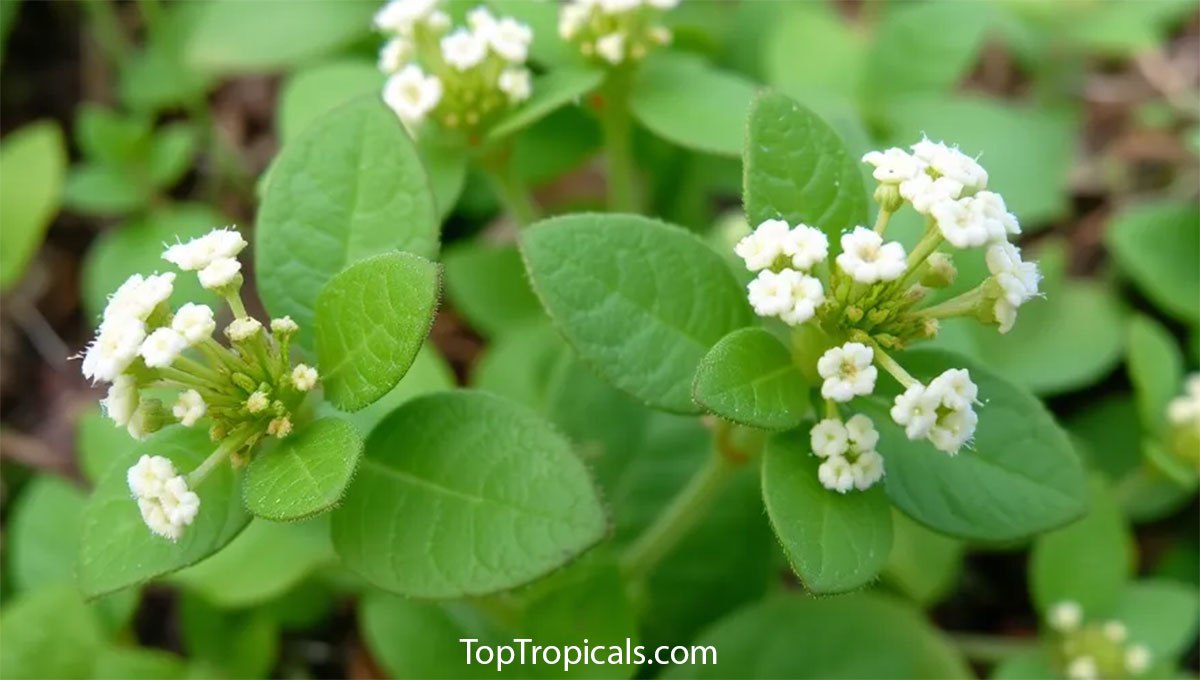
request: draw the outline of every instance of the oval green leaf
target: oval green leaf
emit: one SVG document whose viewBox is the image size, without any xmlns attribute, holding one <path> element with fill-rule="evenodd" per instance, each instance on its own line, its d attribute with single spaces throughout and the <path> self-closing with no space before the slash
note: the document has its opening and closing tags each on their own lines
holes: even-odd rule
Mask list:
<svg viewBox="0 0 1200 680">
<path fill-rule="evenodd" d="M 568 67 L 554 70 L 546 75 L 534 79 L 531 97 L 519 107 L 496 122 L 488 133 L 488 139 L 493 141 L 501 139 L 526 128 L 557 110 L 579 100 L 598 86 L 604 80 L 604 72 L 599 70 Z"/>
<path fill-rule="evenodd" d="M 867 222 L 867 197 L 858 161 L 850 156 L 838 134 L 814 113 L 778 92 L 765 92 L 758 97 L 751 108 L 744 164 L 744 203 L 749 224 L 753 227 L 768 219 L 782 219 L 793 225 L 803 223 L 823 229 L 835 246 L 842 231 Z"/>
<path fill-rule="evenodd" d="M 585 467 L 573 454 L 570 443 L 539 417 L 528 410 L 489 394 L 468 391 L 433 394 L 409 401 L 378 425 L 369 438 L 360 470 L 343 503 L 332 515 L 333 544 L 345 564 L 377 585 L 391 591 L 418 597 L 460 597 L 509 589 L 546 574 L 597 542 L 606 531 L 606 518 Z"/>
<path fill-rule="evenodd" d="M 81 591 L 91 597 L 122 589 L 191 565 L 222 548 L 238 534 L 250 519 L 242 507 L 235 474 L 229 465 L 219 465 L 195 491 L 200 497 L 201 505 L 198 515 L 176 543 L 155 535 L 145 525 L 127 487 L 126 472 L 142 454 L 164 456 L 171 460 L 181 475 L 193 470 L 216 448 L 202 428 L 168 427 L 118 457 L 119 461 L 110 465 L 89 500 L 84 515 L 82 542 L 77 575 Z"/>
<path fill-rule="evenodd" d="M 768 516 L 793 568 L 808 590 L 817 593 L 841 592 L 858 588 L 874 580 L 886 564 L 892 543 L 892 521 L 890 505 L 881 487 L 841 494 L 823 487 L 818 478 L 819 459 L 810 454 L 807 432 L 797 431 L 773 437 L 768 444 L 762 467 L 762 493 Z"/>
<path fill-rule="evenodd" d="M 338 418 L 323 418 L 303 427 L 271 448 L 257 453 L 247 470 L 243 486 L 243 496 L 248 510 L 259 517 L 275 521 L 284 521 L 302 519 L 328 510 L 339 501 L 355 472 L 363 449 L 363 439 L 354 426 Z"/>
<path fill-rule="evenodd" d="M 431 327 L 438 299 L 439 273 L 437 264 L 407 253 L 394 252 L 373 257 L 355 264 L 339 274 L 321 291 L 316 303 L 316 345 L 319 368 L 326 397 L 344 412 L 360 410 L 387 394 L 405 375 L 421 347 Z"/>
<path fill-rule="evenodd" d="M 1191 202 L 1159 201 L 1131 207 L 1114 217 L 1107 233 L 1107 244 L 1121 269 L 1155 305 L 1182 322 L 1194 325 L 1200 320 L 1200 210 Z"/>
<path fill-rule="evenodd" d="M 648 218 L 631 215 L 578 214 L 548 219 L 524 231 L 521 250 L 536 293 L 557 327 L 583 359 L 605 379 L 653 407 L 679 413 L 695 413 L 700 410 L 691 400 L 691 387 L 697 367 L 710 348 L 729 332 L 754 323 L 743 291 L 720 256 L 692 234 L 680 228 Z"/>
<path fill-rule="evenodd" d="M 7 136 L 0 145 L 0 172 L 6 179 L 0 187 L 0 220 L 5 226 L 0 232 L 0 289 L 6 289 L 21 278 L 29 261 L 41 243 L 46 229 L 58 208 L 67 160 L 62 133 L 55 123 L 39 122 L 22 128 Z"/>
<path fill-rule="evenodd" d="M 726 156 L 741 156 L 745 144 L 745 127 L 750 104 L 757 86 L 734 73 L 717 70 L 696 59 L 677 54 L 662 54 L 647 61 L 639 70 L 635 79 L 629 101 L 630 110 L 640 123 L 661 137 L 689 149 Z"/>
<path fill-rule="evenodd" d="M 697 371 L 693 391 L 696 402 L 715 414 L 733 422 L 769 430 L 787 430 L 798 426 L 811 410 L 808 395 L 809 386 L 794 364 L 787 348 L 771 332 L 758 328 L 744 328 L 729 334 L 714 346 L 704 358 Z"/>
<path fill-rule="evenodd" d="M 1166 422 L 1166 415 L 1169 403 L 1180 394 L 1184 365 L 1184 359 L 1178 345 L 1167 329 L 1149 317 L 1138 315 L 1131 319 L 1128 331 L 1127 361 L 1129 378 L 1134 388 L 1134 394 L 1142 425 L 1148 433 L 1160 434 Z"/>
<path fill-rule="evenodd" d="M 1068 437 L 1037 398 L 973 362 L 951 353 L 923 350 L 903 354 L 903 366 L 924 383 L 949 368 L 968 368 L 985 405 L 977 408 L 979 419 L 973 446 L 952 457 L 938 451 L 926 440 L 910 441 L 888 415 L 890 404 L 864 403 L 863 409 L 869 411 L 882 437 L 878 449 L 887 464 L 886 489 L 893 502 L 914 519 L 949 535 L 988 541 L 1015 540 L 1064 525 L 1082 515 L 1086 508 L 1086 478 L 1080 461 Z"/>
<path fill-rule="evenodd" d="M 429 184 L 414 146 L 394 114 L 374 95 L 340 106 L 307 126 L 294 141 L 286 145 L 271 169 L 257 223 L 255 257 L 259 294 L 273 316 L 289 315 L 301 326 L 300 345 L 311 347 L 314 306 L 322 287 L 348 265 L 374 255 L 401 249 L 430 259 L 437 253 L 438 223 Z"/>
</svg>

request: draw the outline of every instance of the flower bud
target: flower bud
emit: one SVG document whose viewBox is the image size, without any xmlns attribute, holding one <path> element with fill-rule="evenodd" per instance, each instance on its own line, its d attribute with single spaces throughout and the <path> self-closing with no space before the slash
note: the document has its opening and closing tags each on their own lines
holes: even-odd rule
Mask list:
<svg viewBox="0 0 1200 680">
<path fill-rule="evenodd" d="M 237 387 L 238 387 L 246 392 L 256 392 L 259 388 L 259 383 L 249 376 L 243 373 L 237 372 L 232 374 L 231 378 Z"/>
<path fill-rule="evenodd" d="M 171 413 L 158 399 L 143 399 L 127 423 L 127 430 L 134 439 L 141 440 L 161 429 L 168 424 L 175 421 Z"/>
<path fill-rule="evenodd" d="M 881 209 L 888 212 L 896 212 L 903 204 L 904 200 L 900 193 L 898 184 L 890 183 L 880 183 L 876 188 L 874 194 L 874 199 Z"/>
<path fill-rule="evenodd" d="M 957 271 L 949 255 L 941 252 L 935 252 L 927 258 L 921 280 L 921 284 L 930 288 L 943 288 L 952 284 L 956 277 Z"/>
<path fill-rule="evenodd" d="M 864 314 L 863 310 L 860 307 L 851 305 L 847 307 L 844 312 L 845 317 L 851 324 L 858 323 L 863 318 Z"/>
</svg>

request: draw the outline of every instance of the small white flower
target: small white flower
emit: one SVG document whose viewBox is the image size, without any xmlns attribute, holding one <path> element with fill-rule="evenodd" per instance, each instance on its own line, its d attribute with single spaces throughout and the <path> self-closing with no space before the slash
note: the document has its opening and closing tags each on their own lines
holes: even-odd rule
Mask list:
<svg viewBox="0 0 1200 680">
<path fill-rule="evenodd" d="M 764 317 L 775 316 L 791 309 L 794 305 L 792 294 L 792 286 L 786 278 L 779 274 L 768 269 L 763 269 L 754 280 L 750 281 L 747 287 L 749 301 L 757 314 Z"/>
<path fill-rule="evenodd" d="M 1112 620 L 1103 623 L 1103 632 L 1106 638 L 1115 643 L 1122 643 L 1127 639 L 1128 633 L 1126 626 L 1118 621 Z"/>
<path fill-rule="evenodd" d="M 1011 305 L 1018 307 L 1032 298 L 1038 295 L 1041 275 L 1035 262 L 1026 262 L 1022 260 L 1019 248 L 1007 242 L 993 244 L 987 249 L 986 260 L 989 271 L 995 278 L 1003 292 L 1005 298 Z"/>
<path fill-rule="evenodd" d="M 119 375 L 137 358 L 139 350 L 146 336 L 146 330 L 143 322 L 133 317 L 113 317 L 102 324 L 95 339 L 85 352 L 82 364 L 83 375 L 93 381 L 112 381 Z"/>
<path fill-rule="evenodd" d="M 291 378 L 293 385 L 300 391 L 309 391 L 316 385 L 318 378 L 317 370 L 304 364 L 298 364 L 292 371 Z"/>
<path fill-rule="evenodd" d="M 440 44 L 442 56 L 446 63 L 459 71 L 466 71 L 483 61 L 487 54 L 487 43 L 480 36 L 465 29 L 460 29 L 440 39 Z"/>
<path fill-rule="evenodd" d="M 164 482 L 157 494 L 137 497 L 139 509 L 146 524 L 152 532 L 172 541 L 177 541 L 182 535 L 184 528 L 193 522 L 199 510 L 200 502 L 198 495 L 188 489 L 186 481 L 182 476 L 174 476 Z"/>
<path fill-rule="evenodd" d="M 207 406 L 199 392 L 192 388 L 181 393 L 177 401 L 173 406 L 172 413 L 185 427 L 192 427 L 207 411 Z"/>
<path fill-rule="evenodd" d="M 616 65 L 621 63 L 625 57 L 624 46 L 625 48 L 625 34 L 618 32 L 614 32 L 596 39 L 596 53 L 611 64 Z"/>
<path fill-rule="evenodd" d="M 841 237 L 842 253 L 836 257 L 837 264 L 843 271 L 857 282 L 871 284 L 878 282 L 895 280 L 903 274 L 907 267 L 905 250 L 899 242 L 884 243 L 881 236 L 872 230 L 860 226 Z"/>
<path fill-rule="evenodd" d="M 175 313 L 170 327 L 184 337 L 189 347 L 203 341 L 211 336 L 216 327 L 213 310 L 209 306 L 192 303 L 186 303 Z"/>
<path fill-rule="evenodd" d="M 468 12 L 466 17 L 467 23 L 471 30 L 481 34 L 485 35 L 496 26 L 497 22 L 496 18 L 486 6 L 478 6 Z"/>
<path fill-rule="evenodd" d="M 1083 656 L 1071 660 L 1067 667 L 1067 675 L 1070 680 L 1098 680 L 1099 676 L 1097 667 L 1094 659 L 1088 656 Z"/>
<path fill-rule="evenodd" d="M 925 386 L 918 383 L 908 387 L 905 392 L 897 396 L 890 411 L 891 417 L 896 423 L 905 427 L 906 436 L 911 440 L 918 440 L 926 437 L 937 420 L 937 409 L 940 404 L 940 396 L 936 393 L 930 392 Z"/>
<path fill-rule="evenodd" d="M 849 342 L 826 351 L 818 361 L 818 372 L 824 380 L 821 391 L 822 397 L 840 402 L 850 401 L 854 396 L 871 394 L 874 389 L 878 371 L 873 365 L 873 351 L 865 345 L 857 342 Z"/>
<path fill-rule="evenodd" d="M 948 369 L 930 382 L 930 388 L 940 395 L 941 401 L 946 407 L 957 410 L 969 409 L 976 400 L 978 395 L 978 387 L 971 379 L 968 369 Z"/>
<path fill-rule="evenodd" d="M 630 11 L 636 9 L 641 6 L 643 0 L 596 0 L 598 5 L 603 12 L 609 14 L 618 14 Z"/>
<path fill-rule="evenodd" d="M 942 201 L 934 205 L 930 211 L 941 234 L 949 243 L 957 248 L 963 249 L 981 246 L 989 241 L 990 237 L 985 218 L 981 211 L 972 208 L 973 198 Z"/>
<path fill-rule="evenodd" d="M 802 271 L 807 271 L 816 264 L 825 260 L 828 253 L 828 240 L 825 234 L 820 230 L 800 223 L 782 238 L 781 247 L 784 254 L 790 257 L 794 267 Z"/>
<path fill-rule="evenodd" d="M 1140 644 L 1135 644 L 1130 646 L 1126 649 L 1124 662 L 1126 670 L 1134 675 L 1139 675 L 1145 673 L 1149 668 L 1151 664 L 1152 658 L 1150 650 L 1144 645 Z"/>
<path fill-rule="evenodd" d="M 921 173 L 910 179 L 902 181 L 899 186 L 899 191 L 902 197 L 910 202 L 915 210 L 922 215 L 929 215 L 935 205 L 948 200 L 956 200 L 962 195 L 963 187 L 960 183 L 947 177 L 940 177 L 935 179 L 926 173 Z"/>
<path fill-rule="evenodd" d="M 912 179 L 925 172 L 925 165 L 919 159 L 902 149 L 893 147 L 882 151 L 872 151 L 863 156 L 862 161 L 874 166 L 873 178 L 882 183 L 897 184 Z"/>
<path fill-rule="evenodd" d="M 784 252 L 785 243 L 790 237 L 790 229 L 788 224 L 782 220 L 765 220 L 750 234 L 742 238 L 735 247 L 735 254 L 743 259 L 749 271 L 757 271 L 769 268 Z"/>
<path fill-rule="evenodd" d="M 883 478 L 884 474 L 884 462 L 882 456 L 873 450 L 862 452 L 851 465 L 851 472 L 855 488 L 859 490 L 866 490 Z"/>
<path fill-rule="evenodd" d="M 415 24 L 429 15 L 437 5 L 439 0 L 391 0 L 374 15 L 374 24 L 377 30 L 405 35 L 410 32 Z"/>
<path fill-rule="evenodd" d="M 428 27 L 437 34 L 443 33 L 450 28 L 452 22 L 450 16 L 445 12 L 437 10 L 428 14 L 423 20 L 423 24 Z"/>
<path fill-rule="evenodd" d="M 118 426 L 126 426 L 136 411 L 140 402 L 140 398 L 136 379 L 132 376 L 123 374 L 116 376 L 109 388 L 106 397 L 100 402 L 107 416 Z"/>
<path fill-rule="evenodd" d="M 509 97 L 510 102 L 517 103 L 527 100 L 530 96 L 532 89 L 531 78 L 529 70 L 524 68 L 509 68 L 500 73 L 498 81 L 498 88 Z"/>
<path fill-rule="evenodd" d="M 240 342 L 248 340 L 261 331 L 262 325 L 258 320 L 251 317 L 240 317 L 231 322 L 225 329 L 226 336 L 233 342 Z"/>
<path fill-rule="evenodd" d="M 138 498 L 152 497 L 160 494 L 166 482 L 177 475 L 172 462 L 167 457 L 142 455 L 137 462 L 127 472 L 127 483 L 133 497 Z"/>
<path fill-rule="evenodd" d="M 238 231 L 230 226 L 225 228 L 215 229 L 204 235 L 188 242 L 171 246 L 164 252 L 163 258 L 186 271 L 196 271 L 201 270 L 218 260 L 235 258 L 246 247 L 247 243 Z"/>
<path fill-rule="evenodd" d="M 298 324 L 292 320 L 290 316 L 285 316 L 276 319 L 272 319 L 270 324 L 271 332 L 277 335 L 291 335 L 297 332 L 299 328 Z"/>
<path fill-rule="evenodd" d="M 131 318 L 143 321 L 162 303 L 170 297 L 176 275 L 171 272 L 146 277 L 136 274 L 127 279 L 110 298 L 103 313 L 103 320 L 106 322 L 112 319 Z"/>
<path fill-rule="evenodd" d="M 139 352 L 147 366 L 151 368 L 160 368 L 170 366 L 183 350 L 188 347 L 188 343 L 184 336 L 171 328 L 164 327 L 157 329 L 150 334 L 141 345 Z"/>
<path fill-rule="evenodd" d="M 575 37 L 588 19 L 591 12 L 591 6 L 585 3 L 569 2 L 562 7 L 559 17 L 558 30 L 560 37 L 565 41 L 570 40 Z"/>
<path fill-rule="evenodd" d="M 239 260 L 232 258 L 218 258 L 199 271 L 198 275 L 200 283 L 205 289 L 212 290 L 220 289 L 232 283 L 239 274 L 241 269 L 241 264 Z"/>
<path fill-rule="evenodd" d="M 971 198 L 970 209 L 976 212 L 981 216 L 983 224 L 988 233 L 990 241 L 999 242 L 1007 240 L 1008 236 L 1021 234 L 1021 229 L 1016 216 L 1009 212 L 1003 199 L 999 194 L 988 191 L 980 191 Z"/>
<path fill-rule="evenodd" d="M 486 38 L 493 51 L 507 61 L 516 64 L 524 63 L 528 55 L 528 49 L 533 37 L 532 30 L 526 25 L 510 17 L 505 17 L 494 23 L 486 33 Z"/>
<path fill-rule="evenodd" d="M 791 292 L 791 306 L 780 313 L 779 318 L 790 326 L 800 325 L 814 317 L 817 309 L 825 300 L 824 292 L 820 280 L 812 276 L 788 269 L 781 272 L 779 277 Z"/>
<path fill-rule="evenodd" d="M 1187 378 L 1184 394 L 1175 398 L 1168 404 L 1167 417 L 1170 423 L 1177 426 L 1184 426 L 1194 423 L 1200 422 L 1200 373 L 1195 373 Z"/>
<path fill-rule="evenodd" d="M 927 138 L 911 146 L 914 156 L 926 164 L 937 174 L 952 180 L 966 188 L 973 190 L 985 189 L 987 185 L 988 175 L 985 169 L 974 159 L 955 148 L 949 147 L 940 142 L 933 142 Z"/>
<path fill-rule="evenodd" d="M 412 45 L 406 38 L 396 37 L 386 42 L 380 50 L 378 58 L 378 69 L 386 75 L 390 75 L 400 70 L 412 55 Z"/>
<path fill-rule="evenodd" d="M 1081 607 L 1076 601 L 1062 601 L 1053 605 L 1047 613 L 1047 621 L 1052 629 L 1063 633 L 1077 630 L 1083 621 L 1083 612 Z"/>
<path fill-rule="evenodd" d="M 260 390 L 251 394 L 245 402 L 246 409 L 251 414 L 259 414 L 268 408 L 270 404 L 269 396 L 264 392 Z"/>
<path fill-rule="evenodd" d="M 1017 316 L 1017 307 L 1009 303 L 1007 299 L 1001 297 L 994 302 L 993 309 L 993 313 L 998 325 L 998 332 L 1002 334 L 1008 333 L 1014 327 Z"/>
<path fill-rule="evenodd" d="M 850 444 L 856 452 L 863 453 L 875 450 L 879 440 L 879 434 L 869 417 L 863 414 L 856 414 L 847 420 L 845 427 Z"/>
<path fill-rule="evenodd" d="M 813 454 L 821 458 L 843 456 L 848 450 L 849 437 L 846 426 L 839 420 L 835 418 L 827 418 L 818 422 L 810 431 L 810 441 Z"/>
<path fill-rule="evenodd" d="M 855 483 L 852 465 L 843 456 L 831 456 L 821 463 L 818 469 L 818 479 L 825 488 L 836 491 L 843 494 L 854 488 Z"/>
<path fill-rule="evenodd" d="M 970 408 L 956 410 L 951 409 L 939 414 L 935 422 L 929 430 L 928 438 L 935 448 L 951 455 L 957 454 L 960 449 L 970 441 L 974 434 L 978 421 L 978 417 L 974 410 Z"/>
<path fill-rule="evenodd" d="M 383 90 L 383 100 L 402 121 L 409 125 L 417 124 L 424 119 L 426 115 L 434 109 L 440 101 L 443 93 L 442 82 L 434 75 L 426 75 L 416 64 L 410 64 L 388 79 Z"/>
</svg>

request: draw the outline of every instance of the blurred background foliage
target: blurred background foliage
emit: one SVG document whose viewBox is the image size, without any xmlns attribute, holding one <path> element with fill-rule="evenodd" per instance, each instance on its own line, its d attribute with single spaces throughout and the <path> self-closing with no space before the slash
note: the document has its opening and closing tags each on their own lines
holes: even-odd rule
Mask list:
<svg viewBox="0 0 1200 680">
<path fill-rule="evenodd" d="M 970 545 L 934 534 L 897 513 L 895 548 L 881 583 L 864 593 L 816 601 L 802 597 L 763 518 L 752 472 L 727 489 L 714 514 L 657 568 L 642 593 L 622 594 L 607 555 L 642 529 L 699 464 L 707 437 L 699 422 L 649 411 L 590 374 L 552 332 L 526 281 L 507 222 L 483 178 L 431 147 L 422 153 L 444 210 L 445 305 L 415 367 L 391 395 L 353 418 L 365 430 L 410 396 L 463 383 L 505 394 L 546 414 L 577 442 L 612 507 L 613 540 L 574 566 L 521 594 L 526 610 L 516 627 L 541 641 L 637 637 L 648 644 L 709 640 L 720 648 L 719 676 L 816 675 L 955 676 L 1009 665 L 1011 677 L 1047 672 L 1034 643 L 1040 612 L 1061 597 L 1074 597 L 1096 612 L 1125 610 L 1194 675 L 1198 542 L 1195 466 L 1179 465 L 1163 414 L 1200 358 L 1200 214 L 1197 209 L 1200 85 L 1200 16 L 1194 0 L 997 0 L 989 2 L 747 2 L 687 0 L 668 16 L 676 36 L 672 54 L 645 65 L 633 99 L 637 162 L 650 213 L 705 234 L 717 249 L 728 249 L 739 209 L 744 118 L 753 92 L 766 85 L 787 93 L 828 120 L 855 154 L 929 134 L 980 155 L 1045 269 L 1045 295 L 1004 338 L 948 323 L 937 343 L 975 357 L 1042 396 L 1072 434 L 1094 473 L 1091 515 L 1025 545 Z M 338 565 L 320 518 L 291 525 L 255 520 L 224 552 L 155 584 L 85 603 L 72 586 L 85 492 L 128 438 L 99 415 L 96 392 L 66 359 L 85 342 L 109 291 L 132 272 L 157 268 L 161 243 L 231 222 L 252 226 L 257 188 L 279 146 L 341 101 L 380 89 L 371 2 L 268 2 L 260 0 L 23 2 L 0 0 L 0 130 L 0 358 L 3 543 L 3 674 L 10 677 L 421 677 L 462 674 L 460 636 L 499 637 L 496 620 L 465 604 L 409 601 L 370 588 Z M 585 100 L 522 131 L 514 150 L 517 166 L 548 214 L 600 207 L 603 195 L 600 126 Z M 567 60 L 550 3 L 498 0 L 489 4 L 534 26 L 533 60 L 546 71 Z M 847 667 L 839 640 L 870 646 L 876 654 Z"/>
</svg>

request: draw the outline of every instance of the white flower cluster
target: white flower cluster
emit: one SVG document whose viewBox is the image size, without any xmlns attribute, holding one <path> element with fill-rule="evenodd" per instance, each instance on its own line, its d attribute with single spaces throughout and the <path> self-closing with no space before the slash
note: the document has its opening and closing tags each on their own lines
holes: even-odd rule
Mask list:
<svg viewBox="0 0 1200 680">
<path fill-rule="evenodd" d="M 978 394 L 978 389 L 966 369 L 948 369 L 931 381 L 927 386 L 919 383 L 913 384 L 895 399 L 890 414 L 895 422 L 904 427 L 906 436 L 911 440 L 927 439 L 938 449 L 953 456 L 972 439 L 979 419 L 974 409 Z"/>
<path fill-rule="evenodd" d="M 143 520 L 153 533 L 176 542 L 185 528 L 193 522 L 200 508 L 200 500 L 197 494 L 190 490 L 184 477 L 177 474 L 171 461 L 165 457 L 144 455 L 127 471 L 127 482 L 133 498 L 137 501 Z"/>
<path fill-rule="evenodd" d="M 1047 624 L 1062 637 L 1059 641 L 1066 676 L 1071 680 L 1101 680 L 1099 678 L 1141 676 L 1149 670 L 1153 660 L 1151 652 L 1145 644 L 1128 644 L 1128 630 L 1121 621 L 1111 620 L 1088 626 L 1084 626 L 1084 613 L 1080 605 L 1072 600 L 1055 603 L 1047 612 Z"/>
<path fill-rule="evenodd" d="M 241 265 L 237 257 L 247 244 L 239 232 L 230 227 L 216 229 L 201 237 L 192 240 L 185 244 L 181 243 L 168 247 L 162 258 L 185 271 L 197 271 L 200 282 L 205 289 L 218 291 L 233 284 L 241 269 Z"/>
<path fill-rule="evenodd" d="M 1170 423 L 1178 427 L 1200 427 L 1200 373 L 1196 373 L 1189 376 L 1186 382 L 1184 394 L 1173 399 L 1168 406 L 1167 416 Z"/>
<path fill-rule="evenodd" d="M 482 5 L 469 12 L 466 26 L 452 30 L 451 18 L 438 8 L 439 0 L 392 0 L 376 13 L 375 27 L 391 36 L 381 49 L 378 62 L 380 70 L 389 77 L 383 89 L 382 98 L 411 132 L 431 114 L 447 128 L 475 128 L 506 108 L 529 98 L 532 92 L 531 73 L 524 66 L 534 34 L 528 26 L 510 17 L 496 17 Z"/>
<path fill-rule="evenodd" d="M 993 313 L 1002 333 L 1008 332 L 1015 321 L 1017 308 L 1037 295 L 1041 277 L 1035 263 L 1022 261 L 1020 250 L 1008 242 L 1009 237 L 1019 235 L 1021 231 L 1017 218 L 1009 212 L 1002 195 L 987 190 L 988 173 L 975 159 L 950 146 L 926 138 L 911 146 L 911 153 L 900 148 L 868 152 L 862 160 L 874 167 L 873 176 L 880 184 L 879 196 L 884 196 L 884 208 L 892 212 L 899 207 L 899 199 L 909 202 L 917 212 L 931 220 L 944 240 L 959 249 L 988 246 L 987 262 L 993 277 L 995 291 L 989 298 L 993 304 Z"/>
<path fill-rule="evenodd" d="M 660 23 L 661 13 L 677 6 L 680 0 L 569 0 L 562 8 L 559 19 L 559 35 L 563 40 L 576 42 L 583 55 L 608 65 L 616 66 L 629 61 L 640 61 L 652 47 L 669 44 L 672 39 L 671 31 Z"/>
<path fill-rule="evenodd" d="M 816 313 L 817 308 L 825 301 L 824 290 L 819 279 L 809 273 L 814 266 L 827 258 L 828 242 L 821 230 L 801 224 L 793 228 L 781 220 L 766 220 L 754 232 L 740 240 L 735 247 L 735 253 L 744 260 L 748 270 L 760 272 L 748 286 L 749 301 L 759 316 L 778 317 L 789 325 L 795 326 L 810 320 Z"/>
<path fill-rule="evenodd" d="M 825 488 L 844 494 L 852 489 L 867 490 L 884 476 L 884 460 L 876 450 L 879 435 L 870 419 L 863 414 L 856 414 L 844 422 L 836 418 L 827 418 L 817 423 L 810 431 L 812 454 L 824 459 L 818 469 L 818 479 Z"/>
</svg>

